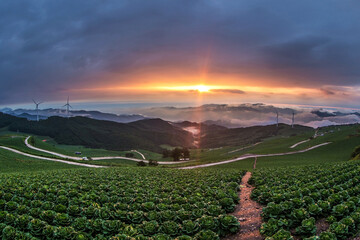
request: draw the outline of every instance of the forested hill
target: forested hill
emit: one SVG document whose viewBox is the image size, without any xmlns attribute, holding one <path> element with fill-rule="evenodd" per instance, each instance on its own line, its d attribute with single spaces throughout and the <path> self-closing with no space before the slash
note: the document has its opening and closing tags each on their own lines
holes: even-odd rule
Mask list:
<svg viewBox="0 0 360 240">
<path fill-rule="evenodd" d="M 274 136 L 290 136 L 304 133 L 310 131 L 314 131 L 313 128 L 297 125 L 293 129 L 291 126 L 284 124 L 264 126 L 257 126 L 242 128 L 227 128 L 215 125 L 211 125 L 187 122 L 175 123 L 168 122 L 161 119 L 146 119 L 128 123 L 119 123 L 111 121 L 97 120 L 84 117 L 73 117 L 69 118 L 57 117 L 52 117 L 38 122 L 0 113 L 0 127 L 8 127 L 10 131 L 18 131 L 26 133 L 53 137 L 59 144 L 78 145 L 94 148 L 102 148 L 110 150 L 120 150 L 143 149 L 159 152 L 162 152 L 160 145 L 164 144 L 172 146 L 189 147 L 194 147 L 194 136 L 189 132 L 184 130 L 184 128 L 192 127 L 199 128 L 201 132 L 196 138 L 200 138 L 200 148 L 210 148 L 226 146 L 239 146 L 251 144 L 261 141 L 266 138 Z"/>
<path fill-rule="evenodd" d="M 293 129 L 290 125 L 284 124 L 279 124 L 279 126 L 273 125 L 262 126 L 244 127 L 246 128 L 212 129 L 214 130 L 204 132 L 201 137 L 200 143 L 202 148 L 211 148 L 225 146 L 237 146 L 253 144 L 261 141 L 267 138 L 275 136 L 281 136 L 288 137 L 297 135 L 302 134 L 308 132 L 312 132 L 315 130 L 313 128 L 300 125 L 295 125 Z"/>
<path fill-rule="evenodd" d="M 164 144 L 175 146 L 191 147 L 193 142 L 193 138 L 192 134 L 161 119 L 146 119 L 126 124 L 109 121 L 97 120 L 84 117 L 73 117 L 69 118 L 57 117 L 53 117 L 37 122 L 0 113 L 0 127 L 8 127 L 10 131 L 18 131 L 26 133 L 52 137 L 60 144 L 77 145 L 81 145 L 93 148 L 102 148 L 112 150 L 144 149 L 154 151 L 162 151 L 159 145 Z"/>
</svg>

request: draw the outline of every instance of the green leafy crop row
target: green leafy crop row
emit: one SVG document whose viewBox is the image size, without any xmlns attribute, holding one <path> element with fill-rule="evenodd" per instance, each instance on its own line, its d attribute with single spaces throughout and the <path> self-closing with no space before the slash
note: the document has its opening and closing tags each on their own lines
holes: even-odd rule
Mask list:
<svg viewBox="0 0 360 240">
<path fill-rule="evenodd" d="M 260 229 L 261 234 L 269 237 L 269 239 L 292 239 L 291 233 L 304 239 L 346 239 L 357 234 L 360 226 L 360 164 L 356 162 L 331 165 L 327 167 L 321 166 L 316 166 L 297 168 L 285 168 L 261 170 L 254 173 L 250 182 L 256 186 L 252 193 L 251 198 L 267 206 L 263 208 L 262 218 L 265 222 Z M 316 221 L 324 218 L 329 226 L 326 232 L 316 235 L 317 229 L 316 224 Z"/>
<path fill-rule="evenodd" d="M 191 170 L 187 171 L 166 169 L 144 169 L 122 168 L 120 169 L 89 169 L 73 170 L 27 174 L 18 174 L 0 175 L 0 233 L 3 239 L 144 239 L 200 239 L 217 239 L 221 236 L 237 232 L 240 226 L 236 218 L 226 214 L 233 211 L 239 200 L 238 195 L 240 181 L 244 172 L 234 171 Z"/>
</svg>

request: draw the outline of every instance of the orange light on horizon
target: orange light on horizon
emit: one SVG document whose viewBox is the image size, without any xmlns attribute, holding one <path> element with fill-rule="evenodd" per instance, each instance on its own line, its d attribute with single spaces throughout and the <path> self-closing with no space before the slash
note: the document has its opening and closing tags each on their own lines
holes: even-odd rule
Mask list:
<svg viewBox="0 0 360 240">
<path fill-rule="evenodd" d="M 155 87 L 155 89 L 163 90 L 178 91 L 197 91 L 201 93 L 204 92 L 211 92 L 211 90 L 216 89 L 222 88 L 220 86 L 216 86 L 200 84 L 198 85 L 180 86 L 163 86 Z"/>
<path fill-rule="evenodd" d="M 298 96 L 306 94 L 311 95 L 318 95 L 322 93 L 321 89 L 313 88 L 304 88 L 295 86 L 290 88 L 282 87 L 269 87 L 265 86 L 241 85 L 221 85 L 201 84 L 177 85 L 173 84 L 169 85 L 162 83 L 158 83 L 154 84 L 133 84 L 125 85 L 105 86 L 89 88 L 73 88 L 68 91 L 75 92 L 114 93 L 121 92 L 125 92 L 128 94 L 144 93 L 143 92 L 149 93 L 158 91 L 167 92 L 193 92 L 202 93 L 213 96 L 224 94 L 227 94 L 238 91 L 242 91 L 248 94 L 273 94 L 294 96 Z"/>
<path fill-rule="evenodd" d="M 200 92 L 208 92 L 210 89 L 210 87 L 203 85 L 196 85 L 194 90 L 196 90 Z"/>
</svg>

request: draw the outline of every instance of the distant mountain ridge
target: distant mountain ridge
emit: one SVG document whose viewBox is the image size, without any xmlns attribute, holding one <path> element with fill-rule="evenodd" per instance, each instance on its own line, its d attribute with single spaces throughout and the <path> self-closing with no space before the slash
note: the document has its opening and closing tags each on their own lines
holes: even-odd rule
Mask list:
<svg viewBox="0 0 360 240">
<path fill-rule="evenodd" d="M 86 117 L 99 120 L 104 120 L 117 122 L 122 123 L 127 123 L 145 119 L 147 118 L 139 114 L 121 114 L 119 115 L 111 113 L 106 113 L 98 111 L 74 110 L 69 111 L 69 115 L 73 117 L 78 116 Z M 0 109 L 0 112 L 19 117 L 28 119 L 29 120 L 36 120 L 37 111 L 30 109 L 16 109 L 14 110 L 10 108 Z M 39 109 L 39 119 L 46 119 L 50 117 L 55 116 L 66 117 L 66 111 L 61 109 L 46 108 L 48 109 Z"/>
<path fill-rule="evenodd" d="M 162 151 L 161 145 L 166 145 L 193 148 L 213 148 L 227 146 L 242 146 L 252 144 L 273 136 L 291 136 L 315 130 L 313 128 L 297 125 L 293 128 L 285 124 L 273 125 L 248 127 L 242 128 L 228 128 L 212 124 L 199 123 L 186 121 L 174 123 L 160 119 L 145 119 L 128 123 L 119 123 L 112 121 L 100 120 L 84 117 L 75 117 L 67 118 L 55 116 L 50 117 L 44 120 L 36 121 L 32 121 L 7 114 L 0 113 L 0 128 L 6 127 L 11 131 L 18 131 L 26 133 L 52 137 L 57 142 L 61 144 L 76 145 L 81 145 L 92 148 L 100 148 L 112 150 L 120 150 L 143 149 L 158 152 Z"/>
<path fill-rule="evenodd" d="M 293 136 L 307 132 L 312 132 L 315 130 L 310 127 L 299 125 L 294 125 L 294 129 L 289 125 L 281 123 L 277 128 L 276 124 L 263 126 L 256 126 L 240 128 L 223 128 L 211 129 L 202 135 L 200 141 L 200 148 L 213 148 L 225 146 L 243 146 L 257 143 L 262 141 L 267 138 L 271 137 L 276 136 L 288 137 Z"/>
<path fill-rule="evenodd" d="M 262 126 L 258 126 L 235 128 L 229 128 L 219 125 L 213 124 L 213 122 L 207 121 L 203 123 L 199 123 L 187 121 L 182 122 L 174 123 L 173 124 L 180 127 L 184 129 L 193 128 L 197 128 L 200 134 L 196 135 L 197 141 L 199 142 L 198 147 L 203 148 L 214 148 L 226 146 L 234 146 L 247 145 L 254 144 L 263 140 L 266 138 L 274 136 L 280 136 L 287 137 L 308 132 L 314 131 L 314 129 L 310 127 L 298 125 L 294 125 L 294 129 L 289 125 L 280 123 L 278 127 L 275 124 Z"/>
<path fill-rule="evenodd" d="M 291 124 L 293 115 L 295 112 L 295 123 L 301 125 L 315 128 L 332 125 L 352 124 L 360 122 L 360 112 L 357 110 L 329 108 L 310 107 L 293 106 L 289 105 L 285 106 L 277 106 L 259 103 L 255 104 L 249 103 L 244 103 L 240 104 L 207 104 L 199 106 L 185 107 L 154 107 L 137 111 L 149 117 L 157 117 L 171 121 L 178 121 L 180 120 L 194 122 L 203 122 L 207 124 L 211 124 L 220 125 L 229 128 L 235 128 L 257 126 L 264 126 L 276 123 L 278 116 L 279 123 Z"/>
<path fill-rule="evenodd" d="M 119 123 L 111 121 L 99 120 L 83 117 L 76 117 L 66 118 L 54 116 L 38 122 L 25 119 L 2 113 L 0 113 L 0 128 L 7 127 L 11 131 L 18 131 L 26 133 L 52 137 L 58 144 L 81 145 L 92 148 L 101 148 L 111 150 L 121 150 L 142 149 L 159 152 L 163 149 L 159 146 L 163 144 L 174 146 L 193 147 L 193 138 L 192 134 L 161 119 L 145 119 L 130 123 Z"/>
</svg>

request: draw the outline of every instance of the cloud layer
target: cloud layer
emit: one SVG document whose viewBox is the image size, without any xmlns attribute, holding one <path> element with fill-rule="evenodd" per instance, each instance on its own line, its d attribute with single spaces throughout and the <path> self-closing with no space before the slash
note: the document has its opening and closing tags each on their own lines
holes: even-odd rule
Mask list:
<svg viewBox="0 0 360 240">
<path fill-rule="evenodd" d="M 295 113 L 295 124 L 299 124 L 316 128 L 324 126 L 333 125 L 360 123 L 360 113 L 353 111 L 342 111 L 326 109 L 293 107 L 276 107 L 271 105 L 255 104 L 228 105 L 224 104 L 220 105 L 216 104 L 210 104 L 197 107 L 185 107 L 181 108 L 171 107 L 164 107 L 148 108 L 140 110 L 137 112 L 149 117 L 158 117 L 173 121 L 179 121 L 184 120 L 196 122 L 206 122 L 213 123 L 229 127 L 245 127 L 257 125 L 268 125 L 276 123 L 276 111 L 279 115 L 279 123 L 292 124 L 292 114 Z"/>
<path fill-rule="evenodd" d="M 102 98 L 104 93 L 73 92 L 74 89 L 103 86 L 150 85 L 155 81 L 169 82 L 182 81 L 193 81 L 192 76 L 210 81 L 238 85 L 296 87 L 321 89 L 324 95 L 329 97 L 339 95 L 346 100 L 355 94 L 347 89 L 360 85 L 360 69 L 357 64 L 360 54 L 360 1 L 341 1 L 331 0 L 326 3 L 312 0 L 292 1 L 275 0 L 270 2 L 263 0 L 229 1 L 207 0 L 142 1 L 138 0 L 78 1 L 52 1 L 2 0 L 0 6 L 0 104 L 17 103 L 27 101 L 34 97 L 53 100 L 57 100 L 69 94 L 79 99 Z M 241 89 L 229 90 L 225 89 L 217 93 L 243 94 Z M 179 81 L 178 76 L 184 76 Z"/>
</svg>

